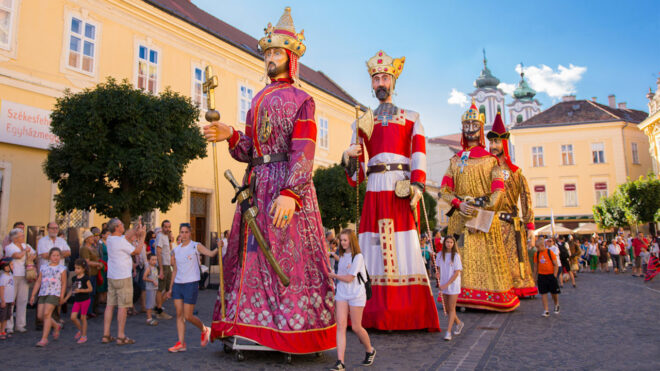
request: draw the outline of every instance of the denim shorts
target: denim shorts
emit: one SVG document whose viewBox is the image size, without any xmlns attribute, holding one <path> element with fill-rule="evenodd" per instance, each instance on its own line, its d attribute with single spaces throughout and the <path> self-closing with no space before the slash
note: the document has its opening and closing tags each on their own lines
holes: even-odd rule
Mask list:
<svg viewBox="0 0 660 371">
<path fill-rule="evenodd" d="M 190 304 L 194 305 L 197 301 L 198 292 L 199 288 L 199 281 L 184 283 L 174 283 L 172 290 L 172 300 L 178 300 L 176 299 L 182 300 L 186 304 Z"/>
</svg>

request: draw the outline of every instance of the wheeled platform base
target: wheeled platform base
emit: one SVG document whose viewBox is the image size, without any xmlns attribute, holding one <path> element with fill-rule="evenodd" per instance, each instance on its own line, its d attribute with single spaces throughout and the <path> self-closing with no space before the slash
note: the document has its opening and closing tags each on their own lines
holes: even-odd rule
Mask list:
<svg viewBox="0 0 660 371">
<path fill-rule="evenodd" d="M 245 338 L 238 336 L 233 336 L 222 339 L 224 352 L 228 354 L 234 352 L 234 356 L 235 360 L 241 362 L 245 360 L 246 358 L 244 351 L 261 351 L 278 352 L 277 350 L 264 346 Z M 288 353 L 282 353 L 284 356 L 284 361 L 287 365 L 292 363 L 292 354 Z M 321 357 L 323 353 L 315 353 L 316 357 Z"/>
</svg>

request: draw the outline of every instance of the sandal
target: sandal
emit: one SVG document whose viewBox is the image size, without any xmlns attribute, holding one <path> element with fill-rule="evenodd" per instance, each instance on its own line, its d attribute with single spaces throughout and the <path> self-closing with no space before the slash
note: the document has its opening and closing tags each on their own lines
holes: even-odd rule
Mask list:
<svg viewBox="0 0 660 371">
<path fill-rule="evenodd" d="M 107 344 L 113 342 L 117 339 L 109 335 L 102 337 L 102 341 L 100 341 L 104 344 Z"/>
<path fill-rule="evenodd" d="M 0 333 L 0 340 L 6 340 L 7 338 L 7 334 L 3 332 L 4 333 Z"/>
<path fill-rule="evenodd" d="M 59 338 L 61 329 L 62 329 L 62 325 L 56 322 L 55 321 L 53 335 L 53 339 L 56 340 Z"/>
<path fill-rule="evenodd" d="M 126 345 L 135 344 L 135 340 L 127 337 L 123 337 L 125 338 L 118 338 L 116 339 L 117 345 Z"/>
<path fill-rule="evenodd" d="M 38 347 L 46 347 L 44 346 L 48 345 L 48 340 L 41 340 L 35 345 Z"/>
</svg>

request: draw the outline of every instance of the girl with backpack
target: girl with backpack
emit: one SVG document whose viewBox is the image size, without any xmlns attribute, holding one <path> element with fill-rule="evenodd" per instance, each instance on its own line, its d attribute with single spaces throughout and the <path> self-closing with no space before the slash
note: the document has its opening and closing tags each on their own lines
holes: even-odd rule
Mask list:
<svg viewBox="0 0 660 371">
<path fill-rule="evenodd" d="M 456 314 L 456 305 L 457 299 L 461 291 L 461 281 L 460 274 L 462 270 L 462 264 L 460 256 L 458 253 L 456 240 L 451 235 L 444 239 L 442 252 L 437 254 L 435 263 L 440 273 L 440 289 L 442 297 L 442 302 L 449 317 L 448 321 L 447 330 L 444 340 L 448 341 L 452 339 L 452 328 L 454 335 L 459 335 L 464 327 L 464 322 L 459 320 Z M 455 329 L 452 327 L 456 323 Z"/>
<path fill-rule="evenodd" d="M 335 297 L 335 315 L 337 332 L 336 337 L 338 359 L 335 365 L 331 370 L 345 370 L 344 358 L 346 345 L 346 333 L 348 317 L 350 311 L 351 325 L 352 329 L 364 346 L 366 354 L 361 366 L 370 366 L 373 362 L 377 351 L 371 345 L 367 331 L 362 327 L 362 315 L 367 299 L 367 292 L 366 283 L 368 279 L 365 262 L 359 246 L 357 237 L 352 229 L 344 229 L 339 236 L 340 243 L 337 253 L 339 257 L 337 274 L 331 271 L 328 277 L 338 280 Z"/>
</svg>

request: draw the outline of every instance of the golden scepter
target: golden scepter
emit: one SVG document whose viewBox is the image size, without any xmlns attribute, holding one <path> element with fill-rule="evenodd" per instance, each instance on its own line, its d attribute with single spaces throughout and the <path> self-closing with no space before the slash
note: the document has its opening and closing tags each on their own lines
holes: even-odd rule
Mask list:
<svg viewBox="0 0 660 371">
<path fill-rule="evenodd" d="M 217 76 L 213 74 L 212 66 L 205 67 L 205 80 L 202 86 L 204 92 L 207 96 L 207 111 L 204 118 L 210 123 L 220 120 L 220 113 L 215 108 L 214 90 L 218 85 L 218 81 Z M 221 237 L 222 230 L 221 227 L 221 217 L 219 196 L 220 192 L 218 177 L 217 150 L 215 141 L 212 142 L 213 158 L 214 181 L 215 191 L 215 205 L 217 228 L 218 237 Z M 222 249 L 220 246 L 219 263 L 219 280 L 221 307 L 221 318 L 225 319 L 225 300 L 224 285 L 223 264 Z"/>
</svg>

